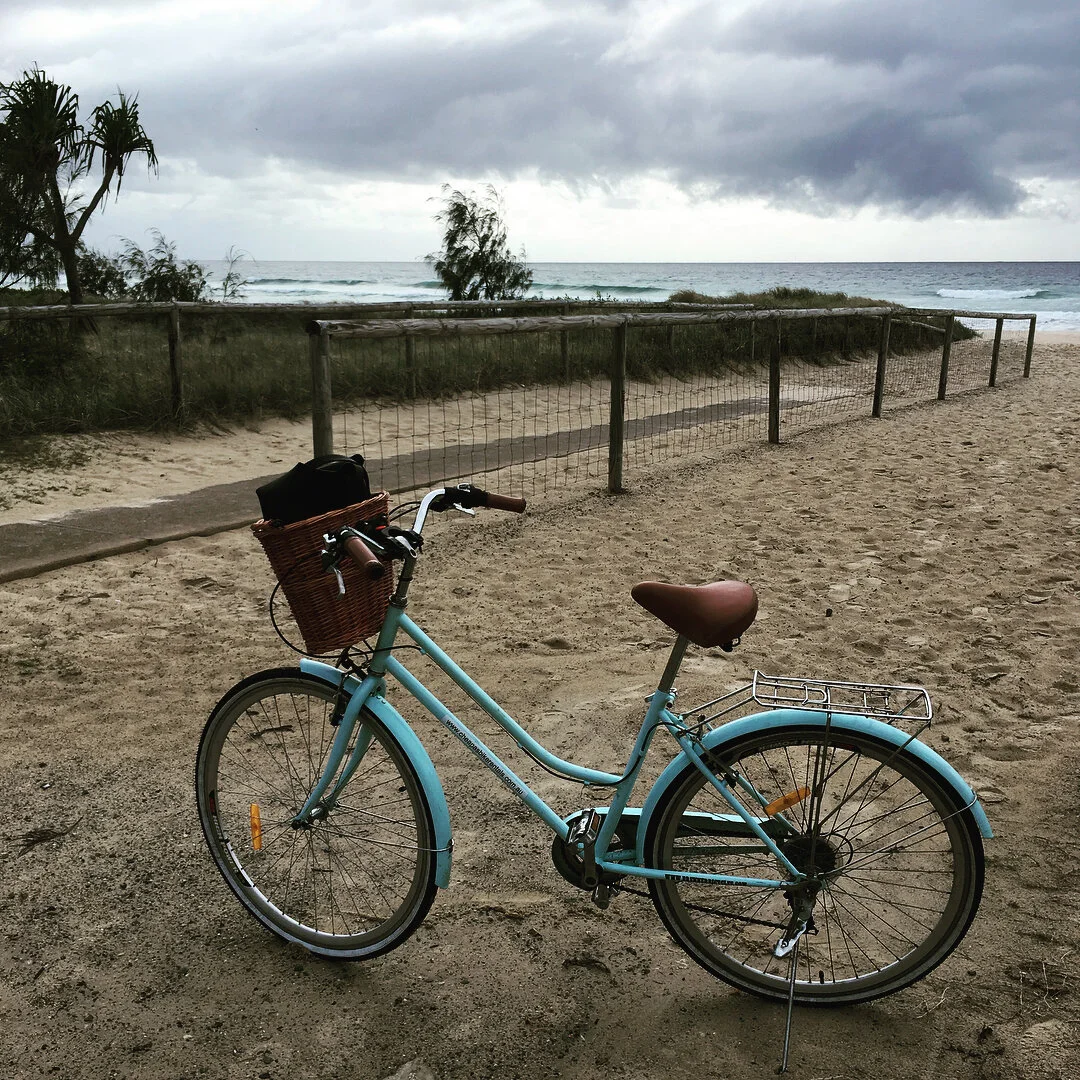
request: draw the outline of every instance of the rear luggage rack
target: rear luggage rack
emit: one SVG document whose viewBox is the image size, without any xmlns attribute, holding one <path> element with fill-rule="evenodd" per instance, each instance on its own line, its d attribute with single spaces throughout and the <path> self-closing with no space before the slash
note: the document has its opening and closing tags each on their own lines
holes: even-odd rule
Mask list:
<svg viewBox="0 0 1080 1080">
<path fill-rule="evenodd" d="M 932 705 L 927 690 L 922 686 L 901 684 L 893 685 L 769 675 L 755 670 L 752 683 L 737 688 L 723 696 L 698 706 L 683 714 L 683 720 L 707 714 L 690 726 L 707 727 L 753 702 L 769 709 L 792 709 L 831 713 L 855 714 L 881 720 L 891 724 L 904 722 L 928 726 L 933 718 Z"/>
</svg>

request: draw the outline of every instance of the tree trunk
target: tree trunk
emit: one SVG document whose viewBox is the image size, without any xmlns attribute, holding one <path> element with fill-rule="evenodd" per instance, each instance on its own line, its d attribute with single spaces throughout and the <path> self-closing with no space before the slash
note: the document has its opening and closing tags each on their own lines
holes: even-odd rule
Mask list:
<svg viewBox="0 0 1080 1080">
<path fill-rule="evenodd" d="M 78 269 L 76 253 L 77 242 L 65 234 L 57 245 L 64 269 L 70 305 L 84 305 L 84 296 Z M 79 315 L 69 319 L 69 337 L 76 347 L 87 334 L 97 334 L 98 328 L 93 316 Z"/>
<path fill-rule="evenodd" d="M 65 242 L 68 238 L 60 238 L 59 249 L 64 269 L 70 303 L 74 305 L 84 303 L 83 292 L 78 270 L 75 244 Z"/>
</svg>

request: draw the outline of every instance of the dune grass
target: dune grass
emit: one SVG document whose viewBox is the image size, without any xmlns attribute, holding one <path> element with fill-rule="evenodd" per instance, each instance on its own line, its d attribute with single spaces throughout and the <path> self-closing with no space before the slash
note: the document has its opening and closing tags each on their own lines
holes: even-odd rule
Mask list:
<svg viewBox="0 0 1080 1080">
<path fill-rule="evenodd" d="M 213 313 L 182 313 L 181 322 L 184 409 L 175 413 L 171 390 L 166 317 L 159 315 L 102 316 L 76 327 L 68 319 L 0 322 L 0 442 L 50 433 L 182 427 L 200 423 L 225 426 L 269 416 L 302 416 L 310 410 L 311 385 L 305 324 L 322 314 L 313 306 L 255 313 L 232 312 L 226 304 Z M 564 339 L 558 331 L 494 337 L 418 338 L 411 358 L 402 338 L 335 340 L 333 380 L 335 403 L 370 399 L 442 398 L 510 386 L 573 382 L 607 376 L 611 365 L 612 335 L 609 330 L 570 330 Z M 631 329 L 628 342 L 628 376 L 644 381 L 664 375 L 688 376 L 723 368 L 744 371 L 768 363 L 769 328 L 737 319 L 731 322 Z M 785 320 L 781 335 L 781 356 L 825 365 L 877 351 L 880 322 L 876 317 L 846 317 Z M 692 292 L 674 293 L 672 301 L 707 303 L 749 303 L 761 308 L 809 308 L 881 306 L 881 301 L 779 287 L 764 293 L 715 298 Z M 940 347 L 942 319 L 894 320 L 890 348 L 896 353 Z M 17 295 L 23 303 L 48 304 L 58 298 L 40 293 Z M 575 310 L 588 310 L 590 302 L 572 301 Z M 0 305 L 11 303 L 13 294 L 0 295 Z M 956 336 L 971 336 L 957 324 Z"/>
</svg>

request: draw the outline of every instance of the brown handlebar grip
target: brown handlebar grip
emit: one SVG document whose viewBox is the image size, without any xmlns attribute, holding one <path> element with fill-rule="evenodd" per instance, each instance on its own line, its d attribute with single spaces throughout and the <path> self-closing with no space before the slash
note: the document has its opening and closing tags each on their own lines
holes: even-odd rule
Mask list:
<svg viewBox="0 0 1080 1080">
<path fill-rule="evenodd" d="M 523 513 L 526 508 L 526 500 L 522 498 L 507 496 L 488 492 L 486 506 L 489 508 L 507 511 L 517 513 Z"/>
<path fill-rule="evenodd" d="M 345 551 L 357 564 L 364 575 L 371 580 L 377 580 L 383 576 L 386 569 L 384 565 L 363 542 L 360 538 L 354 535 L 347 538 L 344 542 Z"/>
</svg>

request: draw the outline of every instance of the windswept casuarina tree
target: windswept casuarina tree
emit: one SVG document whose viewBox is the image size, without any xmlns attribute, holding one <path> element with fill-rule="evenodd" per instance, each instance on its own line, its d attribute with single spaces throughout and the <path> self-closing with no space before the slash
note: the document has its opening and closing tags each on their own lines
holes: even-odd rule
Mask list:
<svg viewBox="0 0 1080 1080">
<path fill-rule="evenodd" d="M 167 241 L 159 230 L 150 230 L 155 242 L 145 251 L 130 239 L 124 239 L 124 250 L 118 261 L 128 278 L 128 291 L 135 301 L 157 303 L 175 301 L 196 302 L 208 299 L 207 272 L 201 265 L 190 261 L 176 261 L 175 243 Z"/>
<path fill-rule="evenodd" d="M 140 123 L 137 99 L 118 92 L 119 104 L 107 101 L 94 108 L 86 126 L 79 120 L 79 96 L 69 87 L 54 82 L 36 66 L 11 83 L 0 83 L 0 182 L 6 191 L 0 199 L 0 259 L 19 251 L 40 280 L 40 267 L 63 269 L 71 303 L 84 301 L 78 255 L 85 226 L 110 194 L 117 195 L 132 157 L 144 154 L 149 170 L 157 170 L 155 147 Z"/>
<path fill-rule="evenodd" d="M 445 228 L 442 250 L 427 257 L 453 300 L 492 300 L 522 298 L 532 282 L 532 273 L 524 262 L 525 254 L 523 250 L 518 258 L 508 249 L 506 228 L 503 222 L 503 205 L 494 187 L 488 186 L 486 196 L 478 196 L 443 185 L 446 206 L 435 217 Z"/>
<path fill-rule="evenodd" d="M 119 300 L 127 295 L 128 285 L 124 269 L 119 259 L 81 244 L 77 254 L 80 283 L 86 294 L 108 300 Z"/>
</svg>

